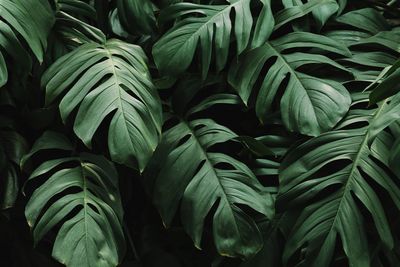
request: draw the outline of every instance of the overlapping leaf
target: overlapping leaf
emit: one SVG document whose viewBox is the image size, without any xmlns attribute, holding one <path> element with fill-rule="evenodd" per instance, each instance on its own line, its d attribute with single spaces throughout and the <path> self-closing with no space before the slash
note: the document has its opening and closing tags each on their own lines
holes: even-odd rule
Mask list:
<svg viewBox="0 0 400 267">
<path fill-rule="evenodd" d="M 118 0 L 117 3 L 118 16 L 121 23 L 127 31 L 133 34 L 152 34 L 156 27 L 156 22 L 155 17 L 153 11 L 152 2 L 148 0 Z"/>
<path fill-rule="evenodd" d="M 118 185 L 118 175 L 112 163 L 101 156 L 83 153 L 69 157 L 58 158 L 43 162 L 29 177 L 28 183 L 46 176 L 45 182 L 35 189 L 26 206 L 25 214 L 29 224 L 32 228 L 35 243 L 39 242 L 51 229 L 60 224 L 62 225 L 57 235 L 53 248 L 52 256 L 63 264 L 73 267 L 100 266 L 106 267 L 117 266 L 124 254 L 125 244 L 122 228 L 122 220 L 123 214 Z M 66 150 L 73 147 L 65 137 L 53 132 L 46 132 L 34 146 L 31 152 L 24 160 L 25 163 L 31 157 L 39 155 L 45 150 L 62 148 Z"/>
<path fill-rule="evenodd" d="M 17 33 L 21 34 L 39 61 L 43 61 L 43 54 L 47 45 L 47 36 L 54 22 L 54 16 L 47 0 L 31 0 L 21 1 L 3 0 L 0 4 L 0 15 L 1 19 L 8 23 Z"/>
<path fill-rule="evenodd" d="M 285 8 L 274 15 L 276 21 L 275 30 L 292 21 L 292 26 L 298 30 L 306 31 L 303 24 L 301 23 L 296 24 L 295 20 L 300 19 L 311 13 L 313 14 L 317 22 L 319 28 L 321 28 L 332 15 L 337 11 L 339 6 L 341 11 L 345 5 L 342 0 L 338 4 L 336 0 L 309 0 L 305 3 L 299 0 L 282 0 L 282 4 L 283 4 Z"/>
<path fill-rule="evenodd" d="M 312 14 L 316 22 L 319 29 L 323 27 L 329 18 L 339 11 L 339 6 L 341 10 L 345 4 L 343 3 L 338 3 L 335 1 L 330 1 L 313 9 Z M 307 4 L 310 5 L 313 1 L 308 0 L 306 4 L 305 5 L 302 1 L 296 0 L 282 0 L 282 2 L 285 7 L 285 8 L 302 7 L 306 6 Z"/>
<path fill-rule="evenodd" d="M 273 102 L 277 96 L 280 86 L 285 86 L 284 92 L 280 102 L 280 109 L 285 126 L 291 131 L 299 132 L 303 134 L 315 136 L 332 128 L 345 115 L 349 108 L 351 100 L 349 94 L 343 85 L 332 80 L 318 78 L 297 70 L 304 65 L 317 64 L 327 64 L 339 69 L 344 68 L 322 53 L 318 54 L 299 52 L 285 53 L 288 49 L 301 48 L 315 48 L 325 52 L 331 52 L 346 56 L 350 53 L 347 48 L 326 37 L 306 32 L 294 32 L 272 41 L 267 42 L 261 46 L 244 53 L 235 64 L 231 67 L 228 79 L 230 84 L 236 89 L 243 101 L 247 104 L 251 94 L 256 90 L 256 82 L 262 70 L 269 60 L 276 60 L 267 70 L 265 77 L 261 77 L 261 83 L 256 102 L 256 112 L 261 121 L 265 120 L 266 115 L 271 111 Z M 287 85 L 283 82 L 287 78 Z"/>
<path fill-rule="evenodd" d="M 195 243 L 196 247 L 200 247 L 204 229 L 205 219 L 215 205 L 216 209 L 212 215 L 214 240 L 216 247 L 220 254 L 230 256 L 249 257 L 262 248 L 262 238 L 255 222 L 240 206 L 244 205 L 270 217 L 273 212 L 267 195 L 262 196 L 262 188 L 254 175 L 246 165 L 235 159 L 223 153 L 209 151 L 211 147 L 217 144 L 224 143 L 236 137 L 233 132 L 209 119 L 200 119 L 191 121 L 182 121 L 164 133 L 163 138 L 154 160 L 149 166 L 146 182 L 152 184 L 152 193 L 154 201 L 159 210 L 165 224 L 169 227 L 179 207 L 181 211 L 181 217 L 184 227 Z"/>
<path fill-rule="evenodd" d="M 43 77 L 42 82 L 46 89 L 46 103 L 50 104 L 62 95 L 63 97 L 59 107 L 62 119 L 66 121 L 71 112 L 78 109 L 74 125 L 74 130 L 78 137 L 90 148 L 93 136 L 100 125 L 107 116 L 112 116 L 108 129 L 108 147 L 113 160 L 131 167 L 137 164 L 142 171 L 159 142 L 162 121 L 160 101 L 153 85 L 147 68 L 145 55 L 140 47 L 114 39 L 107 41 L 104 45 L 93 43 L 85 44 L 61 58 L 50 67 Z"/>
<path fill-rule="evenodd" d="M 20 64 L 26 71 L 30 71 L 30 61 L 29 56 L 25 50 L 17 35 L 22 36 L 22 40 L 24 40 L 33 52 L 38 60 L 42 62 L 45 49 L 47 46 L 47 36 L 54 22 L 54 15 L 47 0 L 32 0 L 20 1 L 4 0 L 0 2 L 0 47 L 15 60 L 15 64 Z M 0 88 L 8 81 L 8 73 L 3 54 L 0 52 Z"/>
<path fill-rule="evenodd" d="M 393 246 L 394 241 L 385 210 L 388 206 L 378 191 L 377 187 L 383 190 L 392 200 L 396 207 L 400 210 L 400 189 L 397 184 L 397 178 L 389 169 L 389 153 L 395 138 L 388 132 L 382 130 L 386 127 L 375 127 L 387 119 L 385 114 L 394 108 L 385 102 L 377 108 L 369 110 L 354 108 L 336 130 L 323 134 L 301 145 L 289 153 L 282 165 L 280 176 L 281 185 L 278 200 L 278 208 L 284 208 L 289 212 L 299 209 L 303 210 L 292 230 L 285 248 L 284 259 L 285 264 L 300 248 L 304 253 L 304 259 L 301 266 L 329 266 L 335 251 L 336 243 L 340 241 L 351 267 L 371 266 L 369 250 L 369 235 L 366 231 L 365 224 L 369 219 L 364 216 L 361 206 L 368 212 L 372 219 L 377 233 L 385 249 L 390 250 Z M 368 98 L 368 93 L 354 95 L 354 107 L 362 103 L 367 104 Z M 399 110 L 398 100 L 393 102 Z M 359 126 L 366 122 L 368 126 Z M 397 119 L 393 118 L 391 123 Z"/>
<path fill-rule="evenodd" d="M 0 193 L 0 209 L 5 209 L 13 206 L 19 194 L 20 181 L 19 162 L 27 151 L 28 147 L 26 140 L 14 129 L 12 121 L 6 117 L 0 116 L 0 173 L 1 177 L 0 182 L 1 186 Z"/>
<path fill-rule="evenodd" d="M 397 60 L 384 74 L 381 78 L 382 79 L 378 85 L 374 89 L 370 96 L 370 100 L 373 104 L 383 100 L 396 94 L 400 91 L 400 60 Z"/>
<path fill-rule="evenodd" d="M 49 54 L 52 62 L 81 45 L 88 42 L 95 42 L 104 43 L 106 39 L 105 35 L 98 29 L 90 24 L 90 21 L 95 20 L 97 15 L 95 9 L 90 4 L 80 0 L 58 0 L 56 3 L 56 22 L 49 38 L 50 39 Z"/>
<path fill-rule="evenodd" d="M 202 75 L 204 79 L 209 71 L 213 50 L 215 53 L 216 68 L 218 72 L 225 67 L 228 57 L 231 36 L 235 36 L 237 54 L 240 54 L 247 46 L 258 46 L 267 40 L 273 29 L 274 25 L 274 20 L 271 11 L 270 0 L 260 0 L 256 1 L 261 5 L 259 18 L 253 18 L 250 8 L 251 0 L 230 0 L 228 5 L 202 5 L 187 3 L 179 3 L 165 9 L 163 12 L 160 23 L 185 16 L 182 20 L 178 21 L 173 28 L 168 31 L 153 47 L 153 53 L 156 65 L 162 74 L 173 75 L 179 74 L 186 70 L 190 65 L 197 50 L 200 50 L 201 57 Z M 233 23 L 230 17 L 234 10 L 235 20 Z"/>
<path fill-rule="evenodd" d="M 354 73 L 356 80 L 362 81 L 373 82 L 369 87 L 379 84 L 371 94 L 371 103 L 375 103 L 395 94 L 399 85 L 396 71 L 399 65 L 396 61 L 396 56 L 400 51 L 398 45 L 400 41 L 400 32 L 396 29 L 391 29 L 388 23 L 381 13 L 371 8 L 366 8 L 348 12 L 337 18 L 337 21 L 352 27 L 352 29 L 329 31 L 326 35 L 346 45 L 351 49 L 352 57 L 343 59 L 343 62 L 350 63 L 346 66 Z"/>
</svg>

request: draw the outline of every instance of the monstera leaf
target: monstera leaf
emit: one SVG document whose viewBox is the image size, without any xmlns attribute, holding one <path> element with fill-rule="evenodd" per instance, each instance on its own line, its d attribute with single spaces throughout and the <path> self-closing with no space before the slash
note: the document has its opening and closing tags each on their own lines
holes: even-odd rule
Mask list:
<svg viewBox="0 0 400 267">
<path fill-rule="evenodd" d="M 342 55 L 351 55 L 346 47 L 324 36 L 303 32 L 294 32 L 272 41 L 267 42 L 261 46 L 244 53 L 233 65 L 230 70 L 228 80 L 231 85 L 235 88 L 246 105 L 248 103 L 251 93 L 256 90 L 256 82 L 264 66 L 272 59 L 276 60 L 268 70 L 266 75 L 262 78 L 255 106 L 257 115 L 263 122 L 267 114 L 271 110 L 273 102 L 277 96 L 280 86 L 284 86 L 284 92 L 280 102 L 280 108 L 283 121 L 286 127 L 291 131 L 296 131 L 308 135 L 315 136 L 330 129 L 338 123 L 349 109 L 351 98 L 344 86 L 337 82 L 329 79 L 321 79 L 302 72 L 298 69 L 304 65 L 317 64 L 327 64 L 339 69 L 344 68 L 326 56 L 318 54 L 299 52 L 283 53 L 287 50 L 297 48 L 313 48 Z M 287 77 L 288 83 L 283 82 Z"/>
<path fill-rule="evenodd" d="M 15 64 L 20 64 L 24 67 L 26 71 L 30 71 L 30 61 L 29 56 L 25 50 L 17 35 L 22 36 L 22 40 L 25 41 L 40 62 L 43 60 L 44 52 L 47 46 L 47 36 L 54 22 L 54 16 L 47 0 L 33 0 L 19 1 L 5 0 L 0 2 L 0 47 L 15 60 Z M 0 56 L 0 88 L 8 81 L 8 74 L 4 56 L 1 51 Z"/>
<path fill-rule="evenodd" d="M 162 142 L 156 153 L 153 164 L 149 164 L 146 182 L 153 183 L 152 196 L 166 226 L 170 226 L 177 210 L 180 206 L 182 223 L 194 242 L 196 247 L 200 247 L 204 229 L 205 219 L 215 205 L 216 209 L 212 214 L 214 243 L 220 254 L 230 256 L 250 257 L 262 248 L 262 238 L 255 222 L 245 211 L 241 206 L 246 206 L 269 217 L 272 215 L 271 200 L 267 194 L 263 195 L 263 189 L 254 175 L 245 164 L 223 153 L 214 152 L 210 150 L 214 145 L 224 143 L 236 137 L 233 132 L 209 119 L 198 119 L 187 122 L 182 121 L 164 133 Z"/>
<path fill-rule="evenodd" d="M 161 107 L 158 95 L 151 81 L 146 64 L 146 57 L 140 47 L 114 39 L 107 41 L 104 45 L 93 43 L 85 44 L 61 58 L 50 67 L 44 75 L 42 81 L 43 85 L 46 89 L 46 103 L 51 104 L 64 93 L 59 108 L 64 123 L 73 110 L 78 109 L 74 125 L 74 130 L 77 135 L 87 146 L 91 147 L 92 138 L 98 128 L 108 115 L 112 116 L 108 131 L 108 146 L 112 160 L 132 167 L 137 162 L 138 168 L 142 171 L 159 142 L 162 120 Z"/>
<path fill-rule="evenodd" d="M 152 34 L 156 27 L 156 22 L 151 1 L 149 0 L 117 0 L 117 6 L 118 16 L 121 23 L 127 31 L 133 34 Z"/>
<path fill-rule="evenodd" d="M 312 10 L 312 14 L 316 22 L 318 28 L 320 29 L 324 26 L 328 19 L 334 15 L 339 9 L 339 5 L 341 10 L 344 8 L 345 3 L 338 3 L 335 1 L 326 1 L 326 3 L 317 7 Z M 291 9 L 298 8 L 303 8 L 307 6 L 308 5 L 312 4 L 313 0 L 308 0 L 306 4 L 305 4 L 300 0 L 282 0 L 282 4 L 284 5 L 286 9 L 293 8 Z"/>
<path fill-rule="evenodd" d="M 48 57 L 51 56 L 51 62 L 54 62 L 55 60 L 73 50 L 84 43 L 95 42 L 103 43 L 106 39 L 105 35 L 98 29 L 90 24 L 89 22 L 95 20 L 97 15 L 95 9 L 90 4 L 80 0 L 58 0 L 56 3 L 56 19 L 54 27 L 49 37 L 50 43 L 48 50 L 49 50 Z"/>
<path fill-rule="evenodd" d="M 54 22 L 54 16 L 47 0 L 33 0 L 19 1 L 5 0 L 0 3 L 0 15 L 1 19 L 9 24 L 18 33 L 23 37 L 39 61 L 43 61 L 43 54 L 47 44 L 47 36 Z"/>
<path fill-rule="evenodd" d="M 72 267 L 99 266 L 117 266 L 124 254 L 125 244 L 122 228 L 122 222 L 123 214 L 118 185 L 118 175 L 112 163 L 101 156 L 85 153 L 53 159 L 44 162 L 31 173 L 28 181 L 28 185 L 35 180 L 46 177 L 45 182 L 35 189 L 26 206 L 25 214 L 29 225 L 33 228 L 33 236 L 36 243 L 40 241 L 48 232 L 56 226 L 61 224 L 53 248 L 52 256 L 62 263 Z M 65 137 L 54 132 L 46 132 L 35 144 L 31 152 L 24 159 L 24 163 L 32 157 L 36 157 L 47 150 L 52 149 L 68 151 L 72 146 Z"/>
<path fill-rule="evenodd" d="M 389 168 L 389 155 L 395 140 L 391 133 L 383 130 L 389 123 L 382 123 L 387 119 L 387 115 L 393 107 L 386 102 L 381 104 L 378 108 L 368 110 L 355 108 L 362 104 L 366 105 L 368 100 L 368 93 L 358 93 L 354 98 L 354 107 L 336 130 L 323 134 L 297 147 L 288 154 L 281 166 L 280 177 L 281 186 L 278 198 L 278 209 L 285 209 L 288 213 L 302 211 L 288 238 L 284 254 L 284 264 L 301 249 L 304 254 L 303 266 L 329 266 L 335 251 L 336 243 L 340 240 L 350 265 L 355 267 L 370 266 L 369 239 L 370 235 L 366 230 L 366 222 L 372 222 L 383 248 L 389 250 L 393 248 L 394 240 L 385 210 L 389 206 L 378 189 L 384 191 L 393 202 L 396 208 L 400 210 L 400 189 L 396 181 L 398 179 Z M 394 100 L 396 109 L 400 109 L 399 100 Z M 371 216 L 371 220 L 365 216 Z M 397 119 L 393 118 L 391 123 Z"/>
<path fill-rule="evenodd" d="M 235 36 L 237 54 L 240 54 L 247 46 L 258 46 L 267 40 L 273 29 L 274 25 L 274 20 L 271 11 L 270 4 L 270 0 L 261 0 L 253 1 L 258 2 L 261 6 L 259 18 L 253 19 L 250 7 L 251 0 L 230 0 L 228 5 L 201 5 L 189 3 L 179 3 L 166 8 L 161 15 L 160 24 L 164 23 L 165 21 L 185 16 L 156 43 L 153 48 L 153 53 L 156 65 L 162 74 L 173 75 L 179 74 L 186 70 L 190 65 L 198 46 L 201 54 L 202 75 L 204 79 L 209 71 L 213 50 L 215 53 L 216 68 L 218 72 L 223 69 L 227 62 L 231 36 Z M 231 22 L 231 15 L 234 11 L 235 17 L 235 21 Z M 254 31 L 252 38 L 250 33 Z"/>
<path fill-rule="evenodd" d="M 380 82 L 374 89 L 370 96 L 370 101 L 374 104 L 387 98 L 392 96 L 397 93 L 400 92 L 400 60 L 398 60 L 388 69 L 386 70 L 384 74 L 381 81 Z"/>
<path fill-rule="evenodd" d="M 366 9 L 361 9 L 349 12 L 340 16 L 336 20 L 341 23 L 353 26 L 353 27 L 361 29 L 372 34 L 376 34 L 382 31 L 390 30 L 388 23 L 382 15 L 377 10 L 370 8 L 364 8 Z"/>
<path fill-rule="evenodd" d="M 346 66 L 353 73 L 356 80 L 373 83 L 368 86 L 373 87 L 376 83 L 380 82 L 382 77 L 385 75 L 387 68 L 394 64 L 396 60 L 396 53 L 398 49 L 397 44 L 400 40 L 400 36 L 395 29 L 391 30 L 387 22 L 381 13 L 372 8 L 365 8 L 348 12 L 335 19 L 342 24 L 346 25 L 346 29 L 333 30 L 325 33 L 325 35 L 335 40 L 348 46 L 352 53 L 352 57 L 340 59 L 340 63 Z M 374 92 L 371 96 L 373 99 Z M 379 50 L 375 49 L 379 46 Z"/>
<path fill-rule="evenodd" d="M 0 116 L 0 174 L 1 178 L 0 182 L 1 186 L 0 193 L 0 209 L 5 209 L 13 207 L 19 193 L 19 174 L 20 176 L 19 165 L 20 161 L 27 151 L 28 147 L 26 140 L 13 128 L 13 121 L 6 117 Z"/>
</svg>

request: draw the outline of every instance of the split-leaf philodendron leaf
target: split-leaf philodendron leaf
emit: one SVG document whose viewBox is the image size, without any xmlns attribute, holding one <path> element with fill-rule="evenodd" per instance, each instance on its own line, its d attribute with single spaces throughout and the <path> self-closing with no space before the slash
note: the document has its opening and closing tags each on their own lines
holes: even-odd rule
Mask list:
<svg viewBox="0 0 400 267">
<path fill-rule="evenodd" d="M 37 266 L 98 267 L 137 266 L 206 267 L 400 267 L 400 1 L 390 0 L 18 0 L 0 0 L 0 226 L 1 266 L 33 267 Z"/>
</svg>

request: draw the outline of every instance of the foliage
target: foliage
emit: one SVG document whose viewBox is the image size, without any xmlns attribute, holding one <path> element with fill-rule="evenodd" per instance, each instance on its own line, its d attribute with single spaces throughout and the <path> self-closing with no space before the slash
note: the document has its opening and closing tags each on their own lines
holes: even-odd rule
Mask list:
<svg viewBox="0 0 400 267">
<path fill-rule="evenodd" d="M 399 244 L 400 194 L 400 2 L 387 0 L 106 0 L 1 0 L 0 6 L 0 223 L 3 266 L 172 266 L 268 267 L 291 266 L 400 266 Z"/>
</svg>

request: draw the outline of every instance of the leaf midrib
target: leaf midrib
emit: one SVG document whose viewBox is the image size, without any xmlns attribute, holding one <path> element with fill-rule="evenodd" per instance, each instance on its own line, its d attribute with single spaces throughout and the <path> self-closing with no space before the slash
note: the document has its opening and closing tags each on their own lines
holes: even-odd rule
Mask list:
<svg viewBox="0 0 400 267">
<path fill-rule="evenodd" d="M 311 98 L 306 87 L 303 84 L 297 73 L 297 72 L 290 64 L 281 53 L 281 52 L 274 47 L 271 43 L 271 42 L 268 41 L 264 44 L 268 45 L 269 48 L 273 50 L 274 53 L 281 61 L 287 68 L 289 70 L 289 74 L 295 78 L 301 86 L 304 91 L 306 94 L 310 102 L 312 103 Z M 315 119 L 318 123 L 319 124 L 320 123 L 317 116 L 316 117 L 317 112 L 315 109 L 314 105 L 311 105 L 313 112 L 315 115 Z"/>
<path fill-rule="evenodd" d="M 362 142 L 360 143 L 360 147 L 352 164 L 352 167 L 348 175 L 348 178 L 346 183 L 344 186 L 342 195 L 335 215 L 334 214 L 334 219 L 328 233 L 330 233 L 337 222 L 339 212 L 340 212 L 346 195 L 350 192 L 351 187 L 350 189 L 351 182 L 354 178 L 355 177 L 354 173 L 359 165 L 359 161 L 361 160 L 363 153 L 368 144 L 369 137 L 370 133 L 370 127 L 372 123 L 375 119 L 379 117 L 380 114 L 383 110 L 387 101 L 386 99 L 377 110 L 372 119 L 370 120 L 368 128 L 364 137 Z"/>
<path fill-rule="evenodd" d="M 215 15 L 209 17 L 209 20 L 207 21 L 194 32 L 191 35 L 185 42 L 184 41 L 180 47 L 180 48 L 185 45 L 190 41 L 191 41 L 196 37 L 194 36 L 198 37 L 201 36 L 201 33 L 200 34 L 198 33 L 203 31 L 203 28 L 209 25 L 210 22 L 211 24 L 215 22 L 217 17 L 221 16 L 224 12 L 227 12 L 227 10 L 231 11 L 232 8 L 240 3 L 240 4 L 244 1 L 249 1 L 247 0 L 240 0 L 236 2 L 229 5 L 226 5 L 226 7 L 222 9 L 215 13 Z M 208 16 L 204 17 L 207 18 Z"/>
<path fill-rule="evenodd" d="M 85 232 L 84 236 L 85 240 L 85 245 L 86 255 L 87 253 L 88 235 L 88 230 L 87 215 L 88 217 L 87 210 L 88 203 L 87 198 L 87 186 L 86 175 L 84 169 L 86 164 L 82 161 L 80 159 L 80 165 L 81 173 L 83 181 L 82 182 L 83 196 L 83 200 L 84 218 L 84 226 Z"/>
<path fill-rule="evenodd" d="M 182 120 L 182 121 L 189 131 L 195 140 L 197 144 L 200 149 L 199 150 L 203 155 L 206 162 L 211 168 L 214 175 L 223 193 L 224 198 L 229 207 L 229 209 L 231 213 L 233 218 L 235 218 L 234 212 L 231 206 L 224 188 L 220 181 L 216 172 L 214 166 L 208 156 L 208 155 L 207 151 L 203 148 L 202 144 L 191 127 L 189 123 L 185 120 Z M 240 234 L 239 228 L 237 224 L 236 225 L 236 220 L 234 220 L 235 224 L 236 232 Z"/>
<path fill-rule="evenodd" d="M 118 93 L 118 97 L 119 109 L 123 117 L 123 118 L 125 129 L 129 138 L 129 143 L 132 151 L 134 151 L 133 143 L 134 143 L 129 132 L 128 126 L 126 122 L 127 122 L 127 120 L 125 116 L 125 111 L 122 104 L 123 98 L 122 100 L 120 81 L 119 81 L 115 65 L 116 65 L 113 59 L 113 55 L 112 54 L 106 45 L 103 45 L 104 49 L 106 52 L 108 59 L 111 63 L 112 72 L 112 76 L 114 79 L 114 84 L 118 89 L 117 88 Z M 147 140 L 149 139 L 145 138 L 144 139 L 149 147 L 151 147 L 151 145 Z"/>
</svg>

